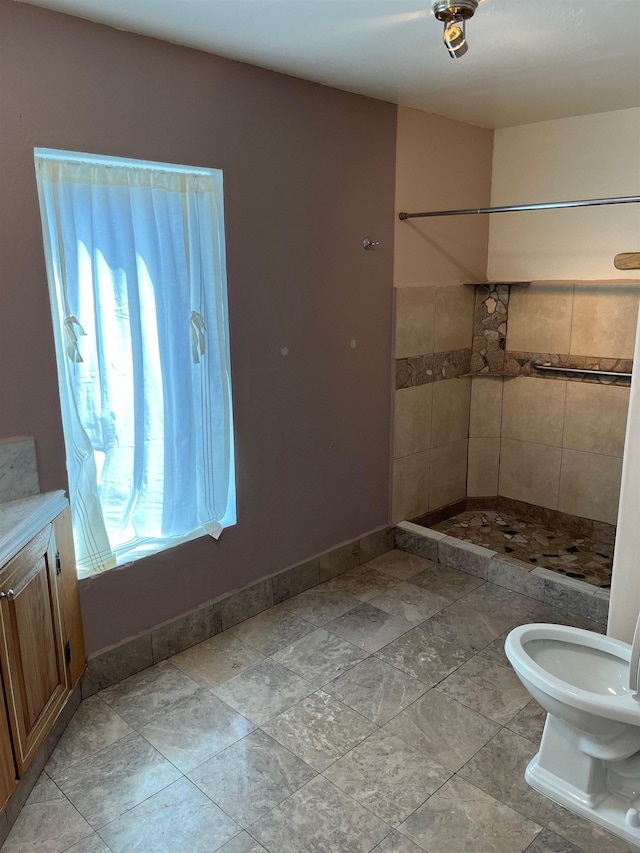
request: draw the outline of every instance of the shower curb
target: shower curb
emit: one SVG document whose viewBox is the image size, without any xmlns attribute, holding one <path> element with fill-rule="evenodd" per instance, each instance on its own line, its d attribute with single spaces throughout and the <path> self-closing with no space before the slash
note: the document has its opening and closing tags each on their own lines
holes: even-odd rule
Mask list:
<svg viewBox="0 0 640 853">
<path fill-rule="evenodd" d="M 411 522 L 404 521 L 397 524 L 395 530 L 396 548 L 459 570 L 517 593 L 550 605 L 565 613 L 580 616 L 603 625 L 607 623 L 610 595 L 609 590 L 599 588 L 580 580 L 566 577 L 540 566 L 533 566 L 517 559 Z"/>
</svg>

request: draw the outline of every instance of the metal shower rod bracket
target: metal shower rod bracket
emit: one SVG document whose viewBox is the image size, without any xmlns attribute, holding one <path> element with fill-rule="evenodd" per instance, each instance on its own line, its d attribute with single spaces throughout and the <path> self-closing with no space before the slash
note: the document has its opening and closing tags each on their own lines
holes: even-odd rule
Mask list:
<svg viewBox="0 0 640 853">
<path fill-rule="evenodd" d="M 446 216 L 486 214 L 556 209 L 586 207 L 605 205 L 640 203 L 640 196 L 629 196 L 625 197 L 619 197 L 544 203 L 539 203 L 479 208 L 446 210 L 408 213 L 403 211 L 399 213 L 399 220 L 407 220 L 413 218 L 439 217 Z"/>
</svg>

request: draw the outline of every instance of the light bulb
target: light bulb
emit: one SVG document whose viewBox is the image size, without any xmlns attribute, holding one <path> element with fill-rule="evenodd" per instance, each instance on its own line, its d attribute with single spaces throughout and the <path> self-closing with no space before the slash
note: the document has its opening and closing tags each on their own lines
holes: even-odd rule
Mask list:
<svg viewBox="0 0 640 853">
<path fill-rule="evenodd" d="M 463 16 L 455 14 L 449 20 L 445 21 L 443 40 L 451 58 L 461 58 L 468 50 L 468 46 L 465 35 L 465 22 Z"/>
</svg>

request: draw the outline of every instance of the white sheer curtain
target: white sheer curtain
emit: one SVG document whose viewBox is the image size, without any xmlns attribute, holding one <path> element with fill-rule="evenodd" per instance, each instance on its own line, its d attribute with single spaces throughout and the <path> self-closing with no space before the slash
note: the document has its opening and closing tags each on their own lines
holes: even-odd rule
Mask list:
<svg viewBox="0 0 640 853">
<path fill-rule="evenodd" d="M 221 172 L 36 149 L 35 160 L 54 330 L 76 552 L 80 573 L 88 575 L 207 533 L 217 538 L 225 526 L 235 523 L 235 485 Z"/>
</svg>

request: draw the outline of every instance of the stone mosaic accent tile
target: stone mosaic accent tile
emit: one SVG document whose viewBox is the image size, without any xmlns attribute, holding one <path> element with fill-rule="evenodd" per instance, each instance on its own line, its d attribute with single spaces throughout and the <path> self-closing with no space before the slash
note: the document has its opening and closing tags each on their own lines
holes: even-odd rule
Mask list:
<svg viewBox="0 0 640 853">
<path fill-rule="evenodd" d="M 542 378 L 574 381 L 608 385 L 620 385 L 627 386 L 631 383 L 629 378 L 621 377 L 611 377 L 555 373 L 540 373 L 532 367 L 533 362 L 580 369 L 610 371 L 624 373 L 631 373 L 633 368 L 633 360 L 629 359 L 600 358 L 589 356 L 581 356 L 565 354 L 516 351 L 506 351 L 504 355 L 504 374 L 512 376 L 533 376 Z"/>
<path fill-rule="evenodd" d="M 568 577 L 578 579 L 605 589 L 610 587 L 613 556 L 613 545 L 588 536 L 577 536 L 571 532 L 543 524 L 524 520 L 507 512 L 489 511 L 472 511 L 462 513 L 435 526 L 440 533 L 466 541 L 516 559 L 532 567 L 541 566 Z M 494 575 L 501 574 L 497 562 L 494 566 Z M 526 594 L 532 594 L 528 588 Z M 493 576 L 489 580 L 497 580 Z"/>
<path fill-rule="evenodd" d="M 406 358 L 396 359 L 396 390 L 432 383 L 465 375 L 470 372 L 472 360 L 472 352 L 469 347 L 432 354 L 425 354 Z"/>
<path fill-rule="evenodd" d="M 508 284 L 476 285 L 476 303 L 475 307 L 471 362 L 470 368 L 472 373 L 501 373 L 503 370 L 506 341 L 510 289 Z"/>
<path fill-rule="evenodd" d="M 434 353 L 433 376 L 434 382 L 455 378 L 469 373 L 471 366 L 471 357 L 472 351 L 468 348 L 461 349 L 444 352 Z"/>
</svg>

